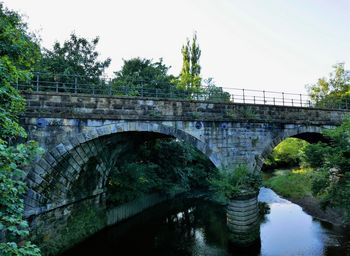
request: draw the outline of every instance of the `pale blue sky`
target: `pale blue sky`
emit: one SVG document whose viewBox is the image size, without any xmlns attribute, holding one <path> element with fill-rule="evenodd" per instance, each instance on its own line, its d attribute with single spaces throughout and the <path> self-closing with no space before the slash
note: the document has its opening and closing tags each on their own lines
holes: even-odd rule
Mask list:
<svg viewBox="0 0 350 256">
<path fill-rule="evenodd" d="M 348 69 L 350 62 L 350 0 L 172 0 L 129 0 L 125 1 L 107 0 L 92 1 L 86 0 L 3 0 L 5 6 L 17 10 L 26 15 L 31 30 L 37 31 L 41 36 L 44 47 L 51 47 L 54 41 L 64 41 L 73 30 L 79 35 L 90 38 L 100 36 L 99 50 L 103 57 L 112 57 L 112 63 L 107 73 L 111 75 L 113 71 L 120 70 L 123 58 L 141 57 L 157 59 L 162 57 L 165 64 L 172 66 L 170 72 L 176 75 L 181 70 L 182 59 L 180 50 L 187 37 L 191 37 L 193 32 L 197 31 L 199 42 L 202 52 L 201 62 L 203 78 L 213 77 L 219 86 L 228 87 L 297 92 L 305 92 L 305 84 L 316 82 L 317 78 L 328 75 L 332 65 L 338 62 L 345 62 Z"/>
</svg>

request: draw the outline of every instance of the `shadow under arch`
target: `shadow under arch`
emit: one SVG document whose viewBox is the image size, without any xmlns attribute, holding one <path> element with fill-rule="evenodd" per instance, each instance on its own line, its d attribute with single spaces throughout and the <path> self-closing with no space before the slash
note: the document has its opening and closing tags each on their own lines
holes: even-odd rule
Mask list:
<svg viewBox="0 0 350 256">
<path fill-rule="evenodd" d="M 54 147 L 38 160 L 29 171 L 27 177 L 28 191 L 25 200 L 25 216 L 38 215 L 66 205 L 71 204 L 80 199 L 68 200 L 66 196 L 70 187 L 70 179 L 78 178 L 80 170 L 87 164 L 93 164 L 88 160 L 97 155 L 112 158 L 114 157 L 105 153 L 103 144 L 108 142 L 107 138 L 112 138 L 116 135 L 120 135 L 135 132 L 147 134 L 148 136 L 152 134 L 159 137 L 170 137 L 178 139 L 193 146 L 209 158 L 212 163 L 217 167 L 220 165 L 219 158 L 215 152 L 215 149 L 211 148 L 205 143 L 194 136 L 180 129 L 158 123 L 146 122 L 124 122 L 117 124 L 110 124 L 99 127 L 94 127 L 82 132 L 66 138 L 58 145 Z M 95 167 L 102 172 L 111 167 L 106 165 L 107 161 L 95 163 Z M 54 191 L 55 187 L 60 187 L 61 192 Z M 70 170 L 62 174 L 63 169 Z M 102 177 L 99 182 L 104 182 Z M 95 194 L 99 193 L 96 189 Z"/>
<path fill-rule="evenodd" d="M 209 158 L 208 156 L 215 157 L 215 153 L 204 142 L 182 130 L 158 124 L 142 123 L 125 123 L 119 124 L 111 124 L 89 130 L 64 139 L 61 143 L 50 150 L 37 161 L 27 176 L 28 192 L 25 198 L 25 215 L 29 221 L 33 240 L 42 245 L 43 252 L 58 253 L 108 225 L 108 209 L 106 208 L 107 182 L 109 172 L 113 166 L 120 149 L 116 146 L 122 144 L 132 137 L 137 137 L 140 141 L 149 139 L 162 138 L 174 138 L 190 144 Z M 214 166 L 216 164 L 211 160 Z"/>
<path fill-rule="evenodd" d="M 308 142 L 311 144 L 317 143 L 320 142 L 328 143 L 330 142 L 329 138 L 328 138 L 321 133 L 315 132 L 306 132 L 302 133 L 299 133 L 293 136 L 290 137 L 293 138 L 297 138 Z"/>
</svg>

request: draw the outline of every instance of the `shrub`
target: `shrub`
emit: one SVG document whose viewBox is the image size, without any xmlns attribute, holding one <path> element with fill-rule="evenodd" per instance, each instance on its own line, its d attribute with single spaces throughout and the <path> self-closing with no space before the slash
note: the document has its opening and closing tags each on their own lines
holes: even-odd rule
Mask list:
<svg viewBox="0 0 350 256">
<path fill-rule="evenodd" d="M 253 192 L 257 192 L 262 182 L 261 175 L 256 172 L 250 172 L 246 165 L 240 165 L 235 169 L 223 169 L 220 171 L 213 177 L 209 179 L 210 188 L 213 193 L 213 200 L 223 203 L 227 203 L 229 199 L 230 199 L 238 195 L 248 194 Z"/>
</svg>

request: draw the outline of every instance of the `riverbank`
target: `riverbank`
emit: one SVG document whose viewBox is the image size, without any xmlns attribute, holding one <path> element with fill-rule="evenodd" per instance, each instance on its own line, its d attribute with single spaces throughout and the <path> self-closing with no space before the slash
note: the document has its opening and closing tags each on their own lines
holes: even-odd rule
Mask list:
<svg viewBox="0 0 350 256">
<path fill-rule="evenodd" d="M 324 211 L 321 206 L 320 200 L 312 195 L 311 189 L 312 171 L 309 169 L 295 169 L 293 170 L 278 170 L 274 173 L 275 175 L 271 177 L 271 175 L 266 179 L 264 181 L 264 186 L 268 187 L 275 191 L 278 194 L 288 200 L 302 207 L 303 210 L 310 215 L 322 221 L 325 221 L 337 226 L 345 226 L 345 218 L 340 211 L 334 208 L 327 207 Z"/>
</svg>

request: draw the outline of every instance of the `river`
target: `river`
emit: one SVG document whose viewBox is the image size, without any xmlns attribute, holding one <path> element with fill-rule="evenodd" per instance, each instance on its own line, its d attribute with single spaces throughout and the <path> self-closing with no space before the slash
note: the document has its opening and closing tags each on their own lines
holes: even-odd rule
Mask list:
<svg viewBox="0 0 350 256">
<path fill-rule="evenodd" d="M 225 207 L 203 199 L 179 199 L 169 202 L 160 204 L 124 222 L 105 229 L 61 255 L 63 256 L 96 255 L 175 255 L 261 255 L 272 256 L 305 255 L 309 256 L 328 255 L 350 255 L 350 251 L 347 246 L 349 239 L 346 234 L 345 230 L 317 220 L 304 212 L 301 207 L 282 198 L 270 189 L 262 187 L 259 194 L 259 201 L 265 202 L 270 206 L 270 211 L 265 217 L 260 226 L 260 240 L 253 246 L 243 249 L 230 246 L 228 239 L 228 232 L 225 221 Z"/>
</svg>

